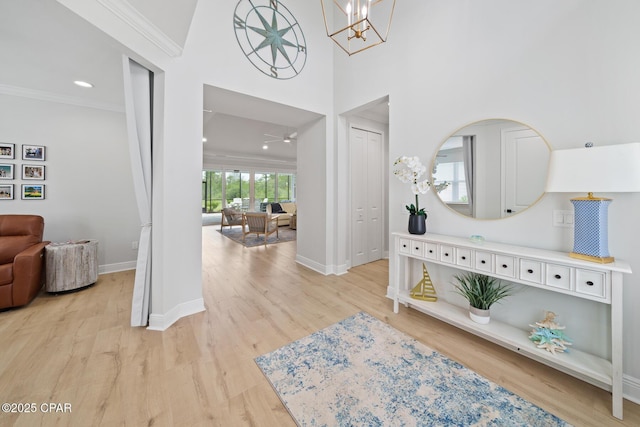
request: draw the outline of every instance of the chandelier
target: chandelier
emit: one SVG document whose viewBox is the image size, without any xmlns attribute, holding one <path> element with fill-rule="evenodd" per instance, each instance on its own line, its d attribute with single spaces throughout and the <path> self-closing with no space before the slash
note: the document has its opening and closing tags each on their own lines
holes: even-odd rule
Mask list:
<svg viewBox="0 0 640 427">
<path fill-rule="evenodd" d="M 395 0 L 321 0 L 323 14 L 327 35 L 334 40 L 339 47 L 346 52 L 349 56 L 385 42 L 387 38 L 395 5 Z"/>
</svg>

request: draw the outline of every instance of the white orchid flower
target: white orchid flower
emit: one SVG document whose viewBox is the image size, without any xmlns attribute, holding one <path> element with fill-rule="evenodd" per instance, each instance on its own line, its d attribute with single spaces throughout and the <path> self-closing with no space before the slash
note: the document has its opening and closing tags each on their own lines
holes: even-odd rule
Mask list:
<svg viewBox="0 0 640 427">
<path fill-rule="evenodd" d="M 416 194 L 425 194 L 429 191 L 431 184 L 429 181 L 425 180 L 422 181 L 416 184 L 412 185 L 412 191 Z"/>
<path fill-rule="evenodd" d="M 418 179 L 428 170 L 421 162 L 417 156 L 410 157 L 406 156 L 399 156 L 393 164 L 398 167 L 393 172 L 401 182 L 410 184 L 411 190 L 415 197 L 415 204 L 407 205 L 407 208 L 412 215 L 426 215 L 424 209 L 420 209 L 418 205 L 419 202 L 418 197 L 419 194 L 425 194 L 429 191 L 431 184 L 428 180 L 425 180 L 418 182 Z"/>
</svg>

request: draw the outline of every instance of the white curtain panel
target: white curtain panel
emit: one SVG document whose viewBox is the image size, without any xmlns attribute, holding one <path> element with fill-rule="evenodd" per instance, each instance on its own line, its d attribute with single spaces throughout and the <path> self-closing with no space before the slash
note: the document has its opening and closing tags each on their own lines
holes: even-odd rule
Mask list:
<svg viewBox="0 0 640 427">
<path fill-rule="evenodd" d="M 151 213 L 152 168 L 151 147 L 152 139 L 151 119 L 152 115 L 151 86 L 153 76 L 151 72 L 126 56 L 123 56 L 123 69 L 126 119 L 134 186 L 141 225 L 141 232 L 140 236 L 132 302 L 131 321 L 131 326 L 148 326 L 150 304 L 151 260 L 151 232 L 152 228 Z"/>
<path fill-rule="evenodd" d="M 474 159 L 475 153 L 475 136 L 463 136 L 463 155 L 468 202 L 469 206 L 469 215 L 475 216 L 474 207 L 475 194 L 474 193 L 474 179 L 475 175 L 474 171 L 475 163 Z"/>
</svg>

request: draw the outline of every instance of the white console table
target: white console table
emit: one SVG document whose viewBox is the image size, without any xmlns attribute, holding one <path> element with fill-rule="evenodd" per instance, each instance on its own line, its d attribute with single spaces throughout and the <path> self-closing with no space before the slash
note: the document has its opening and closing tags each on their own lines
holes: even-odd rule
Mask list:
<svg viewBox="0 0 640 427">
<path fill-rule="evenodd" d="M 622 368 L 623 338 L 622 334 L 623 316 L 623 274 L 631 273 L 630 265 L 620 260 L 607 264 L 599 264 L 570 258 L 566 253 L 488 242 L 478 244 L 464 238 L 433 234 L 415 235 L 404 233 L 393 233 L 395 252 L 395 273 L 388 291 L 388 297 L 394 299 L 394 312 L 398 313 L 400 303 L 413 308 L 552 367 L 612 392 L 612 413 L 616 418 L 623 419 Z M 501 322 L 494 321 L 484 326 L 469 320 L 468 310 L 443 301 L 429 302 L 411 298 L 409 294 L 411 288 L 408 282 L 411 258 L 463 270 L 481 273 L 508 281 L 611 305 L 611 361 L 573 348 L 570 352 L 555 355 L 545 350 L 537 348 L 528 338 L 528 332 Z"/>
</svg>

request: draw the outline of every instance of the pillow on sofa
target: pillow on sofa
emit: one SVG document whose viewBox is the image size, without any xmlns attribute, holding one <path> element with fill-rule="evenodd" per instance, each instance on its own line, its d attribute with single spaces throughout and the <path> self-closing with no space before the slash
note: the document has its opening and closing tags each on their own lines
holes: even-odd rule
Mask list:
<svg viewBox="0 0 640 427">
<path fill-rule="evenodd" d="M 283 210 L 280 204 L 281 203 L 271 203 L 271 212 L 275 214 L 280 213 L 285 213 L 287 212 Z"/>
</svg>

